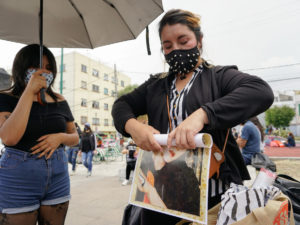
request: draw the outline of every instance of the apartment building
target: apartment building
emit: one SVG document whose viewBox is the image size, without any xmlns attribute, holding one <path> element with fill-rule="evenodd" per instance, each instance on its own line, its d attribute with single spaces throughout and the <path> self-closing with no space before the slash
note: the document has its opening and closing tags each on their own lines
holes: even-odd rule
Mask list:
<svg viewBox="0 0 300 225">
<path fill-rule="evenodd" d="M 112 106 L 116 98 L 116 93 L 131 84 L 131 80 L 128 76 L 118 72 L 116 72 L 116 80 L 114 69 L 107 66 L 95 60 L 76 52 L 72 52 L 63 55 L 62 93 L 68 102 L 76 122 L 82 127 L 87 122 L 89 123 L 94 131 L 100 131 L 109 134 L 113 134 L 116 132 L 111 114 Z M 61 83 L 60 74 L 61 56 L 56 57 L 58 70 L 57 77 L 53 88 L 58 92 L 60 92 Z"/>
</svg>

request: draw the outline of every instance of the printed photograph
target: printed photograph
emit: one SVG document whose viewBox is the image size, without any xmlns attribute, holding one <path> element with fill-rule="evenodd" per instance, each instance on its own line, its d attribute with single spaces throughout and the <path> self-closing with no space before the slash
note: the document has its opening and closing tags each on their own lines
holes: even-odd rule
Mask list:
<svg viewBox="0 0 300 225">
<path fill-rule="evenodd" d="M 142 207 L 171 215 L 205 224 L 207 217 L 207 191 L 208 183 L 209 161 L 209 148 L 198 148 L 191 150 L 177 150 L 175 147 L 170 149 L 165 148 L 163 152 L 156 153 L 141 150 L 139 155 L 135 171 L 130 199 L 130 203 Z"/>
</svg>

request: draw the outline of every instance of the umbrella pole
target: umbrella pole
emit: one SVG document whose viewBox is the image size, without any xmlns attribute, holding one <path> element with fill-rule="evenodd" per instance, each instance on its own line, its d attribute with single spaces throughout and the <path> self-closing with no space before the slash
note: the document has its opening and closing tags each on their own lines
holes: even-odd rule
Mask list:
<svg viewBox="0 0 300 225">
<path fill-rule="evenodd" d="M 40 48 L 40 68 L 42 68 L 43 62 L 43 0 L 40 0 L 40 8 L 39 19 L 40 23 L 39 24 L 39 32 Z"/>
<path fill-rule="evenodd" d="M 43 0 L 40 0 L 40 6 L 39 21 L 40 21 L 39 26 L 39 30 L 40 48 L 40 68 L 44 67 L 43 66 Z M 45 98 L 45 88 L 42 88 L 38 94 L 37 97 L 38 101 L 41 105 L 45 105 L 47 102 Z"/>
</svg>

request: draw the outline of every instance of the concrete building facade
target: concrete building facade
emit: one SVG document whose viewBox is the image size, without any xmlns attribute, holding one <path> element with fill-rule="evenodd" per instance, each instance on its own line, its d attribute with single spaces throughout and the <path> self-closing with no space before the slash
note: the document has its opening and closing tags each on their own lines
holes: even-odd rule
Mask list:
<svg viewBox="0 0 300 225">
<path fill-rule="evenodd" d="M 90 124 L 93 131 L 100 131 L 106 133 L 113 134 L 116 132 L 111 114 L 112 106 L 116 98 L 116 93 L 131 84 L 131 80 L 127 75 L 117 72 L 116 73 L 116 80 L 114 69 L 102 64 L 99 62 L 81 54 L 76 52 L 74 52 L 63 55 L 63 63 L 62 94 L 68 102 L 76 122 L 82 127 L 87 122 Z M 54 87 L 55 91 L 60 92 L 60 74 L 61 56 L 56 57 L 58 71 Z"/>
</svg>

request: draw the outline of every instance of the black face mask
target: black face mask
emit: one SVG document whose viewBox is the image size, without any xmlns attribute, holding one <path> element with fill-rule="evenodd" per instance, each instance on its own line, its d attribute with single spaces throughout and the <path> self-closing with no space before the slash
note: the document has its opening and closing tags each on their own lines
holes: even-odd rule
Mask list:
<svg viewBox="0 0 300 225">
<path fill-rule="evenodd" d="M 180 79 L 185 79 L 187 74 L 194 69 L 198 62 L 200 54 L 199 50 L 196 45 L 196 47 L 192 48 L 193 49 L 181 50 L 183 49 L 174 50 L 165 56 L 165 58 L 170 67 L 169 70 L 170 73 L 175 73 L 180 75 Z"/>
</svg>

